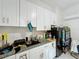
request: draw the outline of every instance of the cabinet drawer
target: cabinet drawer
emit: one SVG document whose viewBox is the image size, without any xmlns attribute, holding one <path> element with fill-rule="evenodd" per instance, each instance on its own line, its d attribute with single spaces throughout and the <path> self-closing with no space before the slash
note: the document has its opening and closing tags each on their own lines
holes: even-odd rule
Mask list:
<svg viewBox="0 0 79 59">
<path fill-rule="evenodd" d="M 16 54 L 16 59 L 29 59 L 29 51 L 26 51 Z"/>
<path fill-rule="evenodd" d="M 15 55 L 10 56 L 2 59 L 15 59 Z"/>
</svg>

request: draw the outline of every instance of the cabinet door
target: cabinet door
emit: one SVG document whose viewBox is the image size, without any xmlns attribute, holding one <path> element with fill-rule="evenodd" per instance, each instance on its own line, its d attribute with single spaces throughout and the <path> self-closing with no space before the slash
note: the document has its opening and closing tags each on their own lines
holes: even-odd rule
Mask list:
<svg viewBox="0 0 79 59">
<path fill-rule="evenodd" d="M 50 23 L 51 25 L 55 25 L 55 13 L 51 12 L 50 13 Z"/>
<path fill-rule="evenodd" d="M 29 14 L 28 9 L 28 4 L 26 0 L 20 0 L 20 26 L 25 26 L 23 27 L 27 26 L 28 16 L 28 12 Z"/>
<path fill-rule="evenodd" d="M 31 21 L 33 27 L 36 27 L 36 5 L 35 5 L 32 3 L 28 2 L 25 0 L 20 0 L 20 26 L 27 26 L 28 19 L 30 21 Z"/>
<path fill-rule="evenodd" d="M 48 47 L 49 48 L 48 50 L 49 54 L 48 52 L 49 56 L 49 59 L 53 59 L 56 55 L 56 49 L 54 41 L 53 43 L 50 43 Z"/>
<path fill-rule="evenodd" d="M 54 57 L 53 53 L 54 55 L 53 48 L 49 47 L 48 48 L 48 52 L 49 56 L 48 54 L 49 59 L 53 59 Z"/>
<path fill-rule="evenodd" d="M 43 21 L 45 21 L 44 18 L 44 9 L 40 7 L 37 7 L 37 30 L 39 31 L 40 30 L 44 30 L 44 26 L 45 22 Z"/>
<path fill-rule="evenodd" d="M 44 10 L 45 14 L 44 19 L 45 17 L 44 22 L 45 20 L 45 24 L 44 27 L 45 25 L 44 29 L 46 30 L 50 30 L 51 29 L 50 25 L 51 27 L 51 21 L 50 23 L 51 17 L 50 19 L 51 14 L 50 16 L 50 10 L 46 9 Z"/>
<path fill-rule="evenodd" d="M 10 56 L 2 59 L 15 59 L 15 55 Z"/>
<path fill-rule="evenodd" d="M 19 0 L 2 0 L 2 17 L 5 21 L 4 27 L 5 26 L 18 26 L 19 24 L 19 20 L 17 15 L 18 7 L 20 7 L 16 4 L 19 3 Z"/>
<path fill-rule="evenodd" d="M 49 59 L 49 50 L 48 46 L 43 47 L 45 48 L 45 59 Z"/>
<path fill-rule="evenodd" d="M 31 49 L 30 52 L 30 59 L 45 59 L 44 48 L 43 47 L 39 47 L 37 48 Z"/>
<path fill-rule="evenodd" d="M 0 0 L 0 24 L 1 26 L 3 22 L 1 21 L 3 21 L 2 18 L 2 0 Z"/>
<path fill-rule="evenodd" d="M 46 59 L 54 59 L 55 55 L 56 57 L 56 52 L 55 43 L 53 42 L 54 43 L 49 43 L 43 47 L 45 48 L 44 51 L 45 49 L 45 53 Z"/>
<path fill-rule="evenodd" d="M 29 51 L 26 51 L 16 54 L 16 59 L 29 59 Z"/>
<path fill-rule="evenodd" d="M 37 30 L 50 30 L 51 29 L 51 25 L 53 25 L 53 24 L 54 20 L 53 22 L 54 18 L 53 14 L 50 10 L 40 7 L 38 7 L 37 10 Z"/>
<path fill-rule="evenodd" d="M 1 6 L 0 11 L 0 26 L 4 26 L 7 25 L 6 22 L 6 20 L 4 16 L 6 16 L 2 13 L 6 13 L 5 14 L 7 13 L 2 11 L 6 10 L 6 8 L 3 8 L 5 3 L 4 4 L 4 0 L 0 0 L 0 8 Z"/>
<path fill-rule="evenodd" d="M 35 4 L 28 2 L 28 15 L 29 19 L 31 22 L 33 27 L 36 27 L 36 14 L 37 16 L 36 12 L 36 8 L 37 6 Z"/>
</svg>

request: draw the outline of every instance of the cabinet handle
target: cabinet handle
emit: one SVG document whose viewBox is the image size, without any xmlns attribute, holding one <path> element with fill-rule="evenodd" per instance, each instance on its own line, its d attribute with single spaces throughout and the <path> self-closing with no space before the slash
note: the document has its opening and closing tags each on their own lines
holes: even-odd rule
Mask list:
<svg viewBox="0 0 79 59">
<path fill-rule="evenodd" d="M 2 23 L 5 23 L 5 17 L 2 18 Z"/>
<path fill-rule="evenodd" d="M 44 56 L 43 52 L 40 56 L 42 59 Z"/>
<path fill-rule="evenodd" d="M 46 29 L 46 26 L 44 26 L 44 29 Z"/>
<path fill-rule="evenodd" d="M 24 59 L 23 56 L 20 56 L 19 59 Z"/>
<path fill-rule="evenodd" d="M 9 16 L 7 19 L 7 23 L 9 23 Z"/>
<path fill-rule="evenodd" d="M 27 59 L 27 54 L 25 54 L 25 58 Z"/>
<path fill-rule="evenodd" d="M 54 46 L 53 42 L 52 45 L 53 46 Z"/>
<path fill-rule="evenodd" d="M 25 54 L 21 56 L 18 58 L 20 59 L 27 59 L 27 55 Z M 24 58 L 24 57 L 25 57 L 26 58 Z"/>
</svg>

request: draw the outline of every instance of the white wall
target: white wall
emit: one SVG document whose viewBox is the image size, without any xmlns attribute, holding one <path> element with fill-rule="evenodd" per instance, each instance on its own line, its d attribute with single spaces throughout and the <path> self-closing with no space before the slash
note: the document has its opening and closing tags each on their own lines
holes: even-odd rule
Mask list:
<svg viewBox="0 0 79 59">
<path fill-rule="evenodd" d="M 73 16 L 79 16 L 79 4 L 76 4 L 72 6 L 71 7 L 66 9 L 64 13 L 65 18 L 67 18 Z"/>
</svg>

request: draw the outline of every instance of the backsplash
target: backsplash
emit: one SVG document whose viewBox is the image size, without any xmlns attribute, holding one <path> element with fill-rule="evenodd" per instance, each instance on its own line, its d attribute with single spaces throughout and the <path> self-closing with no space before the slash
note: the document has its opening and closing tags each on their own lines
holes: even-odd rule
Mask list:
<svg viewBox="0 0 79 59">
<path fill-rule="evenodd" d="M 30 32 L 27 27 L 6 27 L 2 26 L 4 27 L 0 27 L 0 36 L 1 36 L 2 33 L 7 32 L 8 34 L 8 41 L 7 39 L 8 43 L 12 44 L 14 40 L 21 39 L 21 38 L 25 38 L 26 36 L 33 35 L 39 35 L 39 36 L 44 34 L 46 32 L 42 31 L 36 31 L 36 28 L 33 28 L 33 32 Z M 0 46 L 1 46 L 2 42 L 0 37 Z"/>
</svg>

